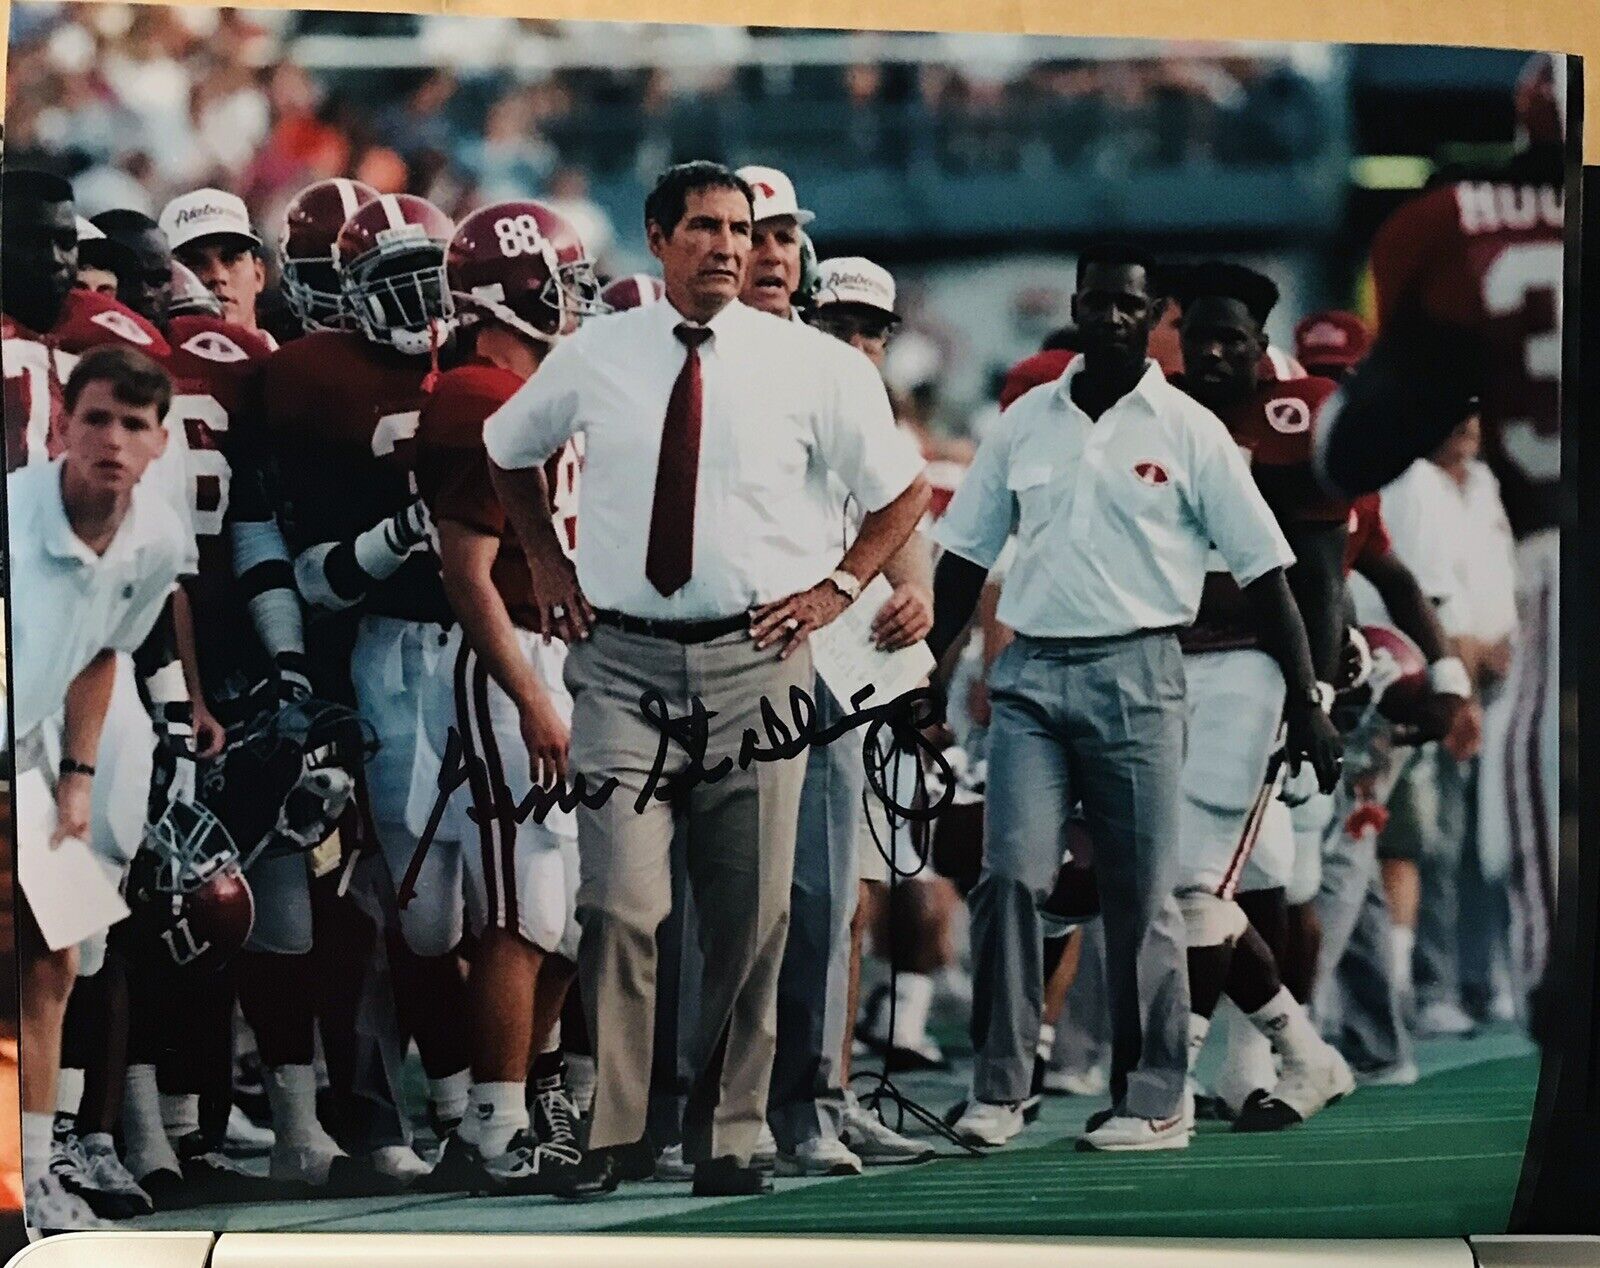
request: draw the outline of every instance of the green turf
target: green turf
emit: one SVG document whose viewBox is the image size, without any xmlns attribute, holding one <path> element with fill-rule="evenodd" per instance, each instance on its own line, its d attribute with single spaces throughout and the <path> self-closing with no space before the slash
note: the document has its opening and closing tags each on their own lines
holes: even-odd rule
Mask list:
<svg viewBox="0 0 1600 1268">
<path fill-rule="evenodd" d="M 628 1224 L 629 1232 L 1023 1234 L 1433 1237 L 1504 1231 L 1523 1156 L 1538 1060 L 1521 1055 L 1433 1075 L 1412 1088 L 1365 1089 L 1302 1128 L 1272 1136 L 1238 1136 L 1219 1124 L 1205 1124 L 1187 1152 L 1112 1156 L 1076 1153 L 1067 1139 L 1034 1148 L 1011 1148 L 982 1158 L 945 1160 L 900 1172 L 877 1172 L 857 1180 Z"/>
<path fill-rule="evenodd" d="M 552 1233 L 590 1230 L 689 1233 L 1071 1235 L 1300 1237 L 1443 1237 L 1504 1231 L 1522 1160 L 1537 1077 L 1537 1060 L 1527 1039 L 1506 1026 L 1463 1039 L 1418 1044 L 1422 1080 L 1412 1088 L 1362 1089 L 1304 1126 L 1276 1135 L 1235 1136 L 1221 1124 L 1204 1124 L 1188 1151 L 1145 1155 L 1076 1154 L 1071 1146 L 1085 1119 L 1105 1098 L 1046 1098 L 1040 1117 L 1012 1147 L 978 1159 L 954 1157 L 907 1170 L 875 1170 L 862 1177 L 811 1180 L 779 1179 L 776 1194 L 756 1199 L 694 1199 L 687 1183 L 628 1185 L 603 1200 L 575 1205 L 548 1199 L 484 1199 L 458 1195 L 256 1203 L 171 1212 L 131 1223 L 129 1227 L 275 1231 Z M 936 1112 L 963 1096 L 971 1066 L 961 1060 L 952 1070 L 905 1076 L 900 1085 Z"/>
</svg>

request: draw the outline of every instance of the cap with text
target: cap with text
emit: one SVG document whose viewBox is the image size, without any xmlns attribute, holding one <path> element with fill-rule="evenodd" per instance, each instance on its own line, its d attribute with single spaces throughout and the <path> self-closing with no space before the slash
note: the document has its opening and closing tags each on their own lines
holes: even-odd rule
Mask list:
<svg viewBox="0 0 1600 1268">
<path fill-rule="evenodd" d="M 898 319 L 895 309 L 896 289 L 893 277 L 886 269 L 870 260 L 860 257 L 839 257 L 823 261 L 819 266 L 819 280 L 814 302 L 817 309 L 833 305 L 850 304 L 870 308 Z"/>
<path fill-rule="evenodd" d="M 753 219 L 756 223 L 778 217 L 791 217 L 802 227 L 816 218 L 813 212 L 799 207 L 793 183 L 786 174 L 775 168 L 760 166 L 747 166 L 738 169 L 736 175 L 749 185 L 754 196 L 753 207 Z"/>
<path fill-rule="evenodd" d="M 159 218 L 159 225 L 174 251 L 201 239 L 215 237 L 232 237 L 246 240 L 257 250 L 262 244 L 251 223 L 246 203 L 236 195 L 216 188 L 205 188 L 174 198 L 164 207 Z"/>
</svg>

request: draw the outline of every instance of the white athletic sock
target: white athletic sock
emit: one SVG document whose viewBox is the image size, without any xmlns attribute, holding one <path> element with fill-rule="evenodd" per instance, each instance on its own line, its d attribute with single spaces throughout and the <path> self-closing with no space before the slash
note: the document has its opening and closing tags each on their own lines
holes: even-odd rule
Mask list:
<svg viewBox="0 0 1600 1268">
<path fill-rule="evenodd" d="M 273 1126 L 279 1143 L 293 1147 L 303 1147 L 319 1143 L 327 1136 L 317 1118 L 316 1107 L 317 1082 L 315 1069 L 309 1065 L 284 1065 L 267 1069 L 264 1073 L 264 1081 L 272 1113 Z"/>
<path fill-rule="evenodd" d="M 22 1138 L 25 1175 L 30 1183 L 46 1175 L 48 1169 L 52 1147 L 53 1114 L 24 1112 L 22 1116 Z"/>
<path fill-rule="evenodd" d="M 64 1067 L 58 1073 L 58 1091 L 56 1109 L 58 1115 L 76 1116 L 80 1106 L 84 1088 L 85 1079 L 84 1070 Z"/>
<path fill-rule="evenodd" d="M 1213 1032 L 1220 1027 L 1224 1038 L 1223 1064 L 1213 1083 L 1213 1089 L 1236 1114 L 1251 1092 L 1258 1089 L 1270 1090 L 1277 1080 L 1271 1045 L 1257 1029 L 1246 1021 L 1241 1011 L 1224 996 L 1213 1018 Z"/>
<path fill-rule="evenodd" d="M 1287 1058 L 1302 1058 L 1322 1048 L 1322 1040 L 1312 1025 L 1304 1008 L 1284 986 L 1279 991 L 1268 1004 L 1247 1016 L 1253 1027 L 1268 1040 L 1274 1051 Z"/>
<path fill-rule="evenodd" d="M 126 1162 L 134 1177 L 141 1179 L 160 1169 L 181 1174 L 179 1163 L 162 1123 L 155 1066 L 148 1064 L 135 1064 L 128 1067 L 125 1078 L 122 1120 Z"/>
<path fill-rule="evenodd" d="M 895 1014 L 893 1042 L 898 1047 L 908 1048 L 920 1046 L 926 1036 L 926 1027 L 932 1001 L 934 984 L 931 976 L 919 973 L 901 972 L 896 977 Z"/>
<path fill-rule="evenodd" d="M 199 1131 L 199 1094 L 160 1094 L 159 1101 L 161 1118 L 167 1135 L 174 1140 Z"/>
<path fill-rule="evenodd" d="M 1414 929 L 1396 924 L 1391 929 L 1391 943 L 1396 988 L 1402 997 L 1409 995 L 1412 991 L 1413 982 L 1412 967 L 1416 937 Z"/>
<path fill-rule="evenodd" d="M 1190 1077 L 1194 1077 L 1198 1062 L 1211 1029 L 1211 1019 L 1192 1013 L 1189 1016 L 1188 1056 L 1188 1066 Z"/>
<path fill-rule="evenodd" d="M 429 1079 L 429 1093 L 431 1106 L 437 1119 L 445 1121 L 459 1120 L 464 1117 L 472 1084 L 470 1070 L 462 1070 L 443 1079 Z"/>
<path fill-rule="evenodd" d="M 526 1085 L 522 1082 L 474 1083 L 471 1093 L 470 1106 L 459 1133 L 470 1144 L 474 1145 L 483 1158 L 492 1158 L 505 1153 L 513 1136 L 528 1127 L 529 1121 L 526 1103 Z"/>
<path fill-rule="evenodd" d="M 115 1149 L 113 1139 L 110 1133 L 97 1132 L 83 1136 L 79 1139 L 85 1150 L 90 1153 L 115 1153 Z"/>
<path fill-rule="evenodd" d="M 538 1055 L 544 1055 L 560 1050 L 562 1037 L 560 1019 L 558 1018 L 552 1028 L 550 1034 Z"/>
</svg>

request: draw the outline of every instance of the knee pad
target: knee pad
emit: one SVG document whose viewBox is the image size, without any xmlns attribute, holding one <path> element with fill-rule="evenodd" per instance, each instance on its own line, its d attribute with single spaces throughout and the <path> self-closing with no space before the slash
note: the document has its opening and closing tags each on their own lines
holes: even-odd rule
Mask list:
<svg viewBox="0 0 1600 1268">
<path fill-rule="evenodd" d="M 1178 893 L 1177 898 L 1184 920 L 1187 940 L 1190 947 L 1214 946 L 1233 941 L 1243 934 L 1248 926 L 1248 919 L 1242 908 L 1234 901 L 1221 899 L 1210 891 L 1195 890 Z"/>
<path fill-rule="evenodd" d="M 397 924 L 406 946 L 418 957 L 431 958 L 447 955 L 460 944 L 464 933 L 465 917 L 459 849 L 452 842 L 434 843 L 417 878 L 414 891 L 404 907 L 398 906 L 398 895 L 389 895 L 391 918 Z"/>
</svg>

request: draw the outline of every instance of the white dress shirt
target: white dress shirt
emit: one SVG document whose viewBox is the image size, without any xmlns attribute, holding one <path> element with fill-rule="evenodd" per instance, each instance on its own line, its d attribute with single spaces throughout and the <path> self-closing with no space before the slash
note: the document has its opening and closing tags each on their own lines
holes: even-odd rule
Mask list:
<svg viewBox="0 0 1600 1268">
<path fill-rule="evenodd" d="M 1058 381 L 1035 388 L 1011 405 L 984 440 L 949 509 L 931 531 L 936 543 L 987 569 L 994 565 L 1016 524 L 1016 556 L 1008 571 L 997 615 L 1000 621 L 1023 634 L 1038 637 L 1100 637 L 1189 625 L 1196 616 L 1212 545 L 1242 587 L 1295 557 L 1252 477 L 1240 449 L 1220 419 L 1167 381 L 1152 359 L 1136 388 L 1094 421 L 1071 399 L 1070 386 L 1084 362 L 1079 357 Z"/>
<path fill-rule="evenodd" d="M 62 461 L 28 464 L 7 477 L 11 582 L 15 616 L 12 622 L 13 657 L 10 676 L 17 736 L 24 736 L 62 709 L 68 688 L 80 672 L 103 650 L 134 652 L 149 634 L 180 574 L 191 532 L 162 498 L 140 486 L 135 489 L 132 507 L 103 555 L 94 554 L 73 531 L 61 495 Z"/>
<path fill-rule="evenodd" d="M 1472 608 L 1472 632 L 1478 639 L 1492 643 L 1514 635 L 1517 627 L 1515 544 L 1496 478 L 1485 463 L 1475 460 L 1468 464 L 1466 486 L 1456 486 L 1463 502 L 1469 544 L 1463 552 L 1463 582 Z"/>
<path fill-rule="evenodd" d="M 1382 510 L 1395 555 L 1414 573 L 1424 595 L 1434 604 L 1440 623 L 1448 635 L 1471 634 L 1473 629 L 1472 601 L 1463 575 L 1473 565 L 1465 553 L 1473 535 L 1465 503 L 1453 479 L 1435 463 L 1426 458 L 1418 460 L 1382 491 Z"/>
<path fill-rule="evenodd" d="M 733 302 L 707 324 L 713 336 L 701 346 L 702 424 L 696 496 L 692 576 L 678 592 L 664 597 L 644 575 L 657 465 L 668 399 L 688 353 L 673 331 L 685 319 L 667 301 L 591 320 L 556 347 L 534 375 L 484 426 L 490 459 L 505 470 L 535 467 L 574 435 L 584 436 L 584 468 L 579 495 L 576 572 L 592 605 L 647 619 L 700 620 L 729 616 L 819 583 L 842 558 L 839 492 L 828 483 L 831 473 L 868 512 L 881 510 L 909 487 L 924 465 L 914 445 L 897 429 L 879 372 L 863 354 L 831 336 Z"/>
</svg>

